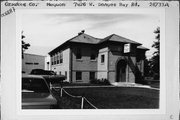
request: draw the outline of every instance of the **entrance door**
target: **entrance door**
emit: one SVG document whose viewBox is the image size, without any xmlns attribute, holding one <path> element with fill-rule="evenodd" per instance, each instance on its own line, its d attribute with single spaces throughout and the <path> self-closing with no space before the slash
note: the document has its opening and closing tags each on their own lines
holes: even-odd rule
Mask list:
<svg viewBox="0 0 180 120">
<path fill-rule="evenodd" d="M 127 64 L 125 60 L 119 60 L 116 67 L 116 81 L 119 82 L 126 82 L 126 68 Z"/>
</svg>

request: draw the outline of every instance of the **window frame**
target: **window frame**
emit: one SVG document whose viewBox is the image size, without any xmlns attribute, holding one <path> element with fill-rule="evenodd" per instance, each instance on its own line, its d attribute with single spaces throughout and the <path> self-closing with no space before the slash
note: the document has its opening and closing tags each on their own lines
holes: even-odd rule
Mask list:
<svg viewBox="0 0 180 120">
<path fill-rule="evenodd" d="M 82 81 L 82 72 L 81 71 L 77 71 L 76 74 L 76 81 Z"/>
<path fill-rule="evenodd" d="M 101 62 L 102 64 L 105 63 L 105 55 L 103 53 L 101 56 Z"/>
<path fill-rule="evenodd" d="M 76 50 L 76 59 L 78 60 L 82 60 L 82 50 L 79 46 Z"/>
<path fill-rule="evenodd" d="M 96 55 L 93 51 L 90 56 L 90 60 L 92 61 L 96 61 Z M 92 59 L 92 56 L 94 56 L 94 59 Z"/>
<path fill-rule="evenodd" d="M 91 71 L 89 73 L 89 80 L 93 80 L 97 78 L 96 77 L 95 72 Z M 93 74 L 93 79 L 92 77 Z"/>
<path fill-rule="evenodd" d="M 60 54 L 58 52 L 57 57 L 57 64 L 61 63 L 60 62 Z"/>
<path fill-rule="evenodd" d="M 56 53 L 54 56 L 54 65 L 56 65 Z"/>
<path fill-rule="evenodd" d="M 60 62 L 58 63 L 62 64 L 63 62 L 63 52 L 61 51 L 59 55 Z"/>
<path fill-rule="evenodd" d="M 51 59 L 51 65 L 54 65 L 54 56 L 52 56 Z"/>
</svg>

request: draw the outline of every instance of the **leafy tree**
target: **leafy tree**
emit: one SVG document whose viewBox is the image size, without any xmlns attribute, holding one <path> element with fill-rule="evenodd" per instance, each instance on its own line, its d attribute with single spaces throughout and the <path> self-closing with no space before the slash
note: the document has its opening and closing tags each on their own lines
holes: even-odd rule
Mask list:
<svg viewBox="0 0 180 120">
<path fill-rule="evenodd" d="M 150 65 L 150 61 L 146 58 L 144 61 L 144 76 L 146 77 L 151 76 L 151 70 Z"/>
<path fill-rule="evenodd" d="M 24 54 L 25 50 L 27 50 L 30 46 L 30 44 L 28 43 L 26 43 L 22 40 L 26 37 L 22 34 L 21 36 L 22 44 L 22 58 L 24 58 Z M 23 34 L 23 31 L 22 32 Z"/>
<path fill-rule="evenodd" d="M 151 46 L 157 50 L 153 53 L 152 59 L 151 57 L 150 61 L 150 66 L 152 71 L 155 76 L 155 79 L 159 79 L 160 70 L 160 66 L 159 62 L 160 58 L 159 55 L 160 57 L 160 27 L 158 27 L 154 32 L 156 35 L 156 41 L 154 41 L 153 45 Z"/>
</svg>

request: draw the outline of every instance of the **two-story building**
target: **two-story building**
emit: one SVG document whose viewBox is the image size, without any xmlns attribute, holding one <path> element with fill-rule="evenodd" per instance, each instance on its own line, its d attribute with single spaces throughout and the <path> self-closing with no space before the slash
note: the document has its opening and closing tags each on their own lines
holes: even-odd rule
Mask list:
<svg viewBox="0 0 180 120">
<path fill-rule="evenodd" d="M 134 83 L 135 81 L 136 73 L 139 72 L 143 76 L 144 68 L 144 63 L 145 53 L 148 49 L 141 46 L 141 43 L 136 42 L 120 36 L 113 34 L 107 37 L 102 39 L 93 37 L 84 33 L 83 31 L 76 36 L 68 40 L 51 51 L 49 53 L 51 60 L 50 64 L 51 70 L 55 71 L 58 74 L 62 74 L 67 76 L 67 81 L 74 83 L 77 82 L 87 83 L 93 79 L 108 79 L 111 83 L 116 82 L 129 82 Z"/>
</svg>

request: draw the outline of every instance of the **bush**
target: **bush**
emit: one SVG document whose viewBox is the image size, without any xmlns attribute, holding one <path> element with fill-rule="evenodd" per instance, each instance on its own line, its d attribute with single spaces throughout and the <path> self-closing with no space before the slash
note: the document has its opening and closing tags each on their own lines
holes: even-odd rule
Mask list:
<svg viewBox="0 0 180 120">
<path fill-rule="evenodd" d="M 90 83 L 93 84 L 106 85 L 110 85 L 109 79 L 108 81 L 106 78 L 101 78 L 103 79 L 94 79 L 90 80 Z"/>
</svg>

